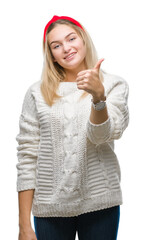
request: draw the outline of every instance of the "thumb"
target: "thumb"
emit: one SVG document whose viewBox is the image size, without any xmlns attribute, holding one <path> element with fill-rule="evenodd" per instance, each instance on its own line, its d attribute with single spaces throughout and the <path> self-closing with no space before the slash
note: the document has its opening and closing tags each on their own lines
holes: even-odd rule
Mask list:
<svg viewBox="0 0 145 240">
<path fill-rule="evenodd" d="M 104 61 L 104 58 L 103 58 L 99 60 L 98 61 L 95 66 L 94 69 L 98 69 L 99 70 L 102 62 Z"/>
</svg>

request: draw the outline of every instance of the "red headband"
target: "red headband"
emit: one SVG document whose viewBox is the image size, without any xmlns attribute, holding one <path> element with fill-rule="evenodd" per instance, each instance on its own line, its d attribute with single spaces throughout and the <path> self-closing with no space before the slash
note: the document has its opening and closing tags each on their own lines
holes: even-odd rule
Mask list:
<svg viewBox="0 0 145 240">
<path fill-rule="evenodd" d="M 54 15 L 52 19 L 49 21 L 45 27 L 44 32 L 44 43 L 45 41 L 46 32 L 49 26 L 54 22 L 60 19 L 64 19 L 68 20 L 72 22 L 76 25 L 83 29 L 84 30 L 82 26 L 81 26 L 79 22 L 72 18 L 65 16 L 59 16 L 61 17 Z"/>
</svg>

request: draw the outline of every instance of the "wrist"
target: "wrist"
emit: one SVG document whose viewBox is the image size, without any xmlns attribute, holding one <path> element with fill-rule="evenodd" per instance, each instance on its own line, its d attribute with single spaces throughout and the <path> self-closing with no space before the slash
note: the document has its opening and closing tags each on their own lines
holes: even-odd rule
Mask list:
<svg viewBox="0 0 145 240">
<path fill-rule="evenodd" d="M 31 226 L 31 221 L 30 220 L 28 221 L 19 221 L 19 228 L 22 229 L 30 228 Z"/>
<path fill-rule="evenodd" d="M 99 103 L 101 101 L 106 101 L 106 96 L 102 96 L 101 98 L 95 97 L 97 96 L 92 96 L 92 100 L 94 104 Z"/>
<path fill-rule="evenodd" d="M 92 105 L 93 109 L 98 111 L 103 110 L 106 106 L 106 98 L 104 95 L 102 98 L 98 99 L 95 97 L 94 97 L 90 100 L 92 101 Z"/>
<path fill-rule="evenodd" d="M 94 104 L 101 102 L 100 101 L 98 98 L 92 97 L 92 100 Z"/>
<path fill-rule="evenodd" d="M 19 224 L 19 230 L 20 232 L 24 232 L 29 230 L 32 229 L 31 223 L 30 225 L 26 225 L 20 226 Z"/>
</svg>

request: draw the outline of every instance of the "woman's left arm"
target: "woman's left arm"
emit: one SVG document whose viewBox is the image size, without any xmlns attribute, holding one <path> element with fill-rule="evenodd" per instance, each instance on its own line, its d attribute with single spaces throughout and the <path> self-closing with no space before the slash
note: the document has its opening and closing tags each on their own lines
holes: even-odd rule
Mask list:
<svg viewBox="0 0 145 240">
<path fill-rule="evenodd" d="M 128 99 L 129 87 L 126 81 L 122 78 L 118 76 L 114 75 L 107 75 L 107 78 L 105 82 L 105 87 L 100 79 L 99 72 L 101 64 L 104 59 L 100 59 L 94 68 L 85 70 L 78 73 L 76 81 L 77 81 L 78 88 L 84 90 L 88 92 L 92 95 L 94 103 L 101 100 L 106 100 L 106 107 L 100 111 L 94 110 L 91 105 L 91 111 L 90 116 L 87 122 L 86 130 L 87 136 L 92 143 L 98 145 L 115 139 L 119 139 L 128 125 L 129 121 L 129 117 L 128 104 L 127 106 Z"/>
<path fill-rule="evenodd" d="M 106 97 L 106 106 L 103 110 L 99 111 L 95 110 L 91 106 L 91 112 L 90 117 L 88 120 L 86 128 L 87 132 L 87 136 L 92 143 L 97 145 L 117 139 L 119 139 L 122 135 L 124 131 L 127 127 L 129 122 L 129 112 L 127 103 L 128 101 L 129 87 L 126 81 L 120 77 L 116 76 L 117 77 L 113 76 L 114 80 L 112 81 L 110 90 Z"/>
</svg>

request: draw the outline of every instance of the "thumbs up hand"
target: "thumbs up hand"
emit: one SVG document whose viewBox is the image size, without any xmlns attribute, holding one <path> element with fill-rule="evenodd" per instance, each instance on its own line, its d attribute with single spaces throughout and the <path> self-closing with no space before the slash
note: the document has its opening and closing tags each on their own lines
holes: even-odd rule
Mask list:
<svg viewBox="0 0 145 240">
<path fill-rule="evenodd" d="M 81 89 L 86 91 L 91 94 L 92 94 L 93 98 L 93 100 L 97 102 L 98 101 L 102 100 L 105 101 L 106 99 L 106 97 L 104 95 L 105 90 L 103 85 L 99 77 L 99 72 L 101 64 L 104 60 L 103 58 L 99 60 L 98 61 L 93 69 L 89 69 L 82 71 L 77 74 L 77 79 L 76 77 L 77 85 L 78 89 Z"/>
</svg>

